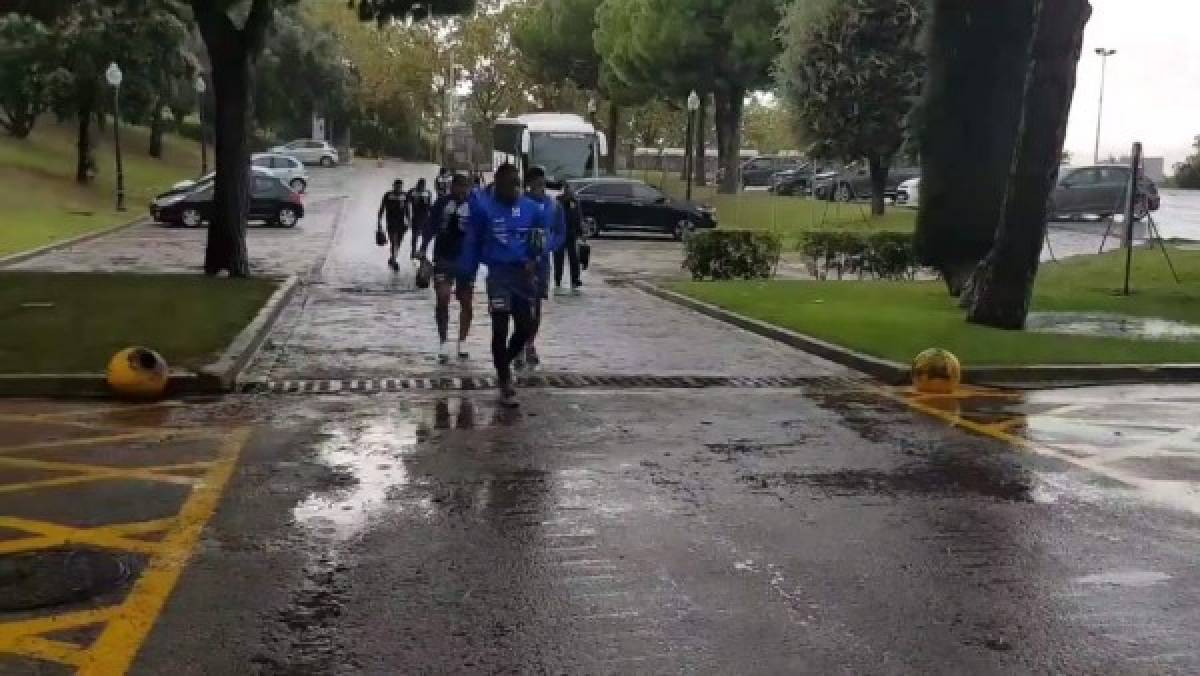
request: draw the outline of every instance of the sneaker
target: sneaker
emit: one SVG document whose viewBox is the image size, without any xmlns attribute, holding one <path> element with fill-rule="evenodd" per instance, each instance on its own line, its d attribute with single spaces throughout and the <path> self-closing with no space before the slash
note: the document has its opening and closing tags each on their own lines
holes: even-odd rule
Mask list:
<svg viewBox="0 0 1200 676">
<path fill-rule="evenodd" d="M 560 286 L 556 286 L 554 293 L 557 296 L 562 296 L 567 294 L 567 290 Z"/>
<path fill-rule="evenodd" d="M 450 359 L 450 347 L 448 342 L 441 342 L 439 346 L 438 357 L 439 364 L 447 364 Z"/>
<path fill-rule="evenodd" d="M 456 346 L 456 353 L 459 359 L 463 359 L 464 360 L 469 358 L 469 354 L 464 345 L 462 341 L 457 341 Z"/>
<path fill-rule="evenodd" d="M 528 345 L 525 350 L 525 361 L 531 369 L 540 365 L 540 359 L 535 347 L 532 345 Z"/>
<path fill-rule="evenodd" d="M 393 270 L 399 270 L 399 264 L 395 258 L 389 258 L 388 263 L 389 267 Z"/>
<path fill-rule="evenodd" d="M 517 391 L 514 385 L 510 383 L 508 384 L 501 385 L 500 390 L 500 404 L 505 407 L 512 408 L 519 406 L 519 402 L 517 398 Z"/>
</svg>

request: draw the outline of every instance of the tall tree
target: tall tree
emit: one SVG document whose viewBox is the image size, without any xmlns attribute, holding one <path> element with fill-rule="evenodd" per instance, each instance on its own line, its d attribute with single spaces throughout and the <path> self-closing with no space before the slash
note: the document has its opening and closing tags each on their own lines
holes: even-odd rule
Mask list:
<svg viewBox="0 0 1200 676">
<path fill-rule="evenodd" d="M 1007 0 L 1003 2 L 974 2 L 970 0 L 933 0 L 926 48 L 928 75 L 916 115 L 922 164 L 921 196 L 915 241 L 923 263 L 940 271 L 950 293 L 958 297 L 974 269 L 991 248 L 1004 206 L 1004 195 L 1019 127 L 1033 30 L 1034 0 Z"/>
<path fill-rule="evenodd" d="M 797 148 L 791 114 L 786 105 L 781 103 L 767 104 L 754 100 L 745 108 L 744 115 L 743 133 L 749 146 L 763 153 L 776 153 L 783 150 L 793 150 Z"/>
<path fill-rule="evenodd" d="M 25 138 L 30 134 L 38 118 L 50 106 L 50 94 L 56 80 L 57 58 L 50 32 L 44 24 L 31 16 L 11 13 L 0 17 L 0 127 L 15 138 Z"/>
<path fill-rule="evenodd" d="M 904 142 L 904 122 L 921 85 L 925 65 L 916 43 L 921 29 L 924 5 L 922 0 L 847 0 L 843 2 L 798 3 L 791 8 L 780 29 L 785 46 L 779 61 L 778 75 L 780 87 L 795 110 L 801 136 L 812 143 L 810 152 L 819 157 L 840 160 L 867 160 L 872 184 L 872 214 L 884 214 L 884 191 L 890 164 Z"/>
<path fill-rule="evenodd" d="M 968 321 L 998 328 L 1019 329 L 1024 327 L 1030 304 L 1046 231 L 1047 207 L 1055 182 L 1076 82 L 1076 71 L 1082 48 L 1084 30 L 1091 15 L 1089 0 L 1036 0 L 1032 59 L 1027 71 L 1022 114 L 1012 166 L 1008 179 L 1003 211 L 994 246 L 972 279 L 973 294 Z"/>
<path fill-rule="evenodd" d="M 737 192 L 743 103 L 748 92 L 766 86 L 770 81 L 770 67 L 780 47 L 774 33 L 781 16 L 777 0 L 607 0 L 597 13 L 596 45 L 616 76 L 634 88 L 657 90 L 681 102 L 693 88 L 705 99 L 708 93 L 713 97 L 719 160 L 724 171 L 720 191 Z"/>
</svg>

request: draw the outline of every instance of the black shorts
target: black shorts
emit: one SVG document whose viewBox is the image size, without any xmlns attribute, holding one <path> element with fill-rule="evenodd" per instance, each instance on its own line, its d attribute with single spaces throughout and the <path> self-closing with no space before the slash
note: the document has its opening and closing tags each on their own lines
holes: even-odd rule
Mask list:
<svg viewBox="0 0 1200 676">
<path fill-rule="evenodd" d="M 402 223 L 396 224 L 392 223 L 388 223 L 386 228 L 389 238 L 392 242 L 399 243 L 404 237 L 408 229 L 407 223 Z"/>
<path fill-rule="evenodd" d="M 457 264 L 453 261 L 446 259 L 435 259 L 433 264 L 434 266 L 434 274 L 433 278 L 435 283 L 442 284 L 450 283 L 455 288 L 459 290 L 473 288 L 474 284 L 474 279 L 472 276 L 460 274 Z"/>
<path fill-rule="evenodd" d="M 536 275 L 531 275 L 520 267 L 497 267 L 489 269 L 487 281 L 488 306 L 490 312 L 512 313 L 514 309 L 532 308 L 540 298 L 540 288 Z"/>
</svg>

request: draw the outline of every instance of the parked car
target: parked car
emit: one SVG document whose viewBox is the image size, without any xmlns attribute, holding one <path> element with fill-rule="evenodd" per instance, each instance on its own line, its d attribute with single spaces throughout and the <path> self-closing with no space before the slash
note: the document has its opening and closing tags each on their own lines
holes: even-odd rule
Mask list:
<svg viewBox="0 0 1200 676">
<path fill-rule="evenodd" d="M 307 171 L 303 163 L 291 156 L 275 153 L 260 153 L 252 155 L 251 162 L 252 166 L 262 169 L 274 177 L 278 178 L 296 192 L 302 194 L 306 192 L 308 181 Z"/>
<path fill-rule="evenodd" d="M 717 224 L 715 209 L 671 198 L 657 189 L 637 180 L 621 178 L 592 178 L 569 181 L 580 202 L 584 218 L 585 235 L 598 236 L 607 231 L 622 230 L 656 231 L 666 233 L 679 240 L 694 228 L 715 228 Z"/>
<path fill-rule="evenodd" d="M 291 156 L 305 164 L 318 164 L 324 167 L 332 167 L 337 165 L 340 160 L 338 151 L 329 142 L 321 140 L 303 139 L 293 141 L 287 144 L 270 148 L 268 152 Z"/>
<path fill-rule="evenodd" d="M 256 168 L 251 177 L 250 220 L 285 227 L 294 227 L 305 214 L 302 196 L 274 177 Z M 213 205 L 215 181 L 198 183 L 191 191 L 181 192 L 169 191 L 160 195 L 151 203 L 150 212 L 155 221 L 195 228 L 211 220 Z"/>
<path fill-rule="evenodd" d="M 837 175 L 837 172 L 827 170 L 819 167 L 814 177 L 812 166 L 806 166 L 799 168 L 778 172 L 772 176 L 768 190 L 778 195 L 810 195 L 812 191 L 812 185 L 816 182 L 827 180 Z"/>
<path fill-rule="evenodd" d="M 919 205 L 920 178 L 916 177 L 903 182 L 897 187 L 895 200 L 897 205 L 915 207 Z"/>
<path fill-rule="evenodd" d="M 1097 165 L 1062 169 L 1051 199 L 1050 214 L 1052 219 L 1073 218 L 1089 215 L 1105 218 L 1124 212 L 1131 170 L 1127 167 L 1112 165 Z M 1161 207 L 1161 199 L 1155 182 L 1141 175 L 1134 203 L 1134 219 L 1141 220 Z"/>
<path fill-rule="evenodd" d="M 817 198 L 848 202 L 857 199 L 867 199 L 873 196 L 869 170 L 864 166 L 849 167 L 832 178 L 818 182 L 814 189 L 814 194 Z M 899 184 L 912 178 L 920 177 L 920 167 L 894 167 L 889 170 L 885 183 L 884 198 L 895 199 Z"/>
<path fill-rule="evenodd" d="M 754 186 L 769 186 L 773 175 L 781 171 L 800 168 L 808 164 L 803 158 L 796 156 L 773 156 L 767 155 L 748 160 L 740 166 L 742 188 Z"/>
</svg>

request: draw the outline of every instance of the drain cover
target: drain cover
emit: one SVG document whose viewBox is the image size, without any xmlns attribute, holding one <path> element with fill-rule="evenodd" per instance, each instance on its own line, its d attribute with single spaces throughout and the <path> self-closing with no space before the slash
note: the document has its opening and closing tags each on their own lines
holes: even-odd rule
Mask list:
<svg viewBox="0 0 1200 676">
<path fill-rule="evenodd" d="M 861 387 L 861 382 L 850 378 L 836 377 L 757 377 L 622 375 L 546 374 L 520 376 L 519 383 L 522 388 L 583 389 L 588 388 L 629 389 L 645 388 L 674 389 L 734 388 L 742 389 L 820 387 L 840 389 Z M 408 378 L 373 378 L 330 380 L 292 380 L 243 383 L 240 391 L 248 393 L 287 394 L 311 394 L 389 392 L 408 390 L 471 390 L 492 389 L 496 387 L 495 378 L 487 376 L 463 377 Z"/>
<path fill-rule="evenodd" d="M 132 567 L 128 559 L 104 551 L 85 549 L 57 549 L 0 555 L 0 611 L 10 612 L 30 610 L 74 603 L 94 597 L 121 586 L 130 578 Z"/>
</svg>

